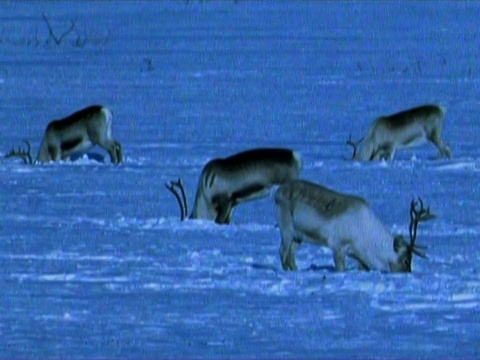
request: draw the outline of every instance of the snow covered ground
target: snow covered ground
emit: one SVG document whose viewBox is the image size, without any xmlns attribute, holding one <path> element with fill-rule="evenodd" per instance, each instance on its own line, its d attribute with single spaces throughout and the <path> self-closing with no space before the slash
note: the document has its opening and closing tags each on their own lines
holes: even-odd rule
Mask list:
<svg viewBox="0 0 480 360">
<path fill-rule="evenodd" d="M 37 150 L 47 123 L 91 104 L 101 103 L 114 110 L 114 134 L 124 145 L 126 162 L 113 167 L 101 148 L 96 155 L 58 164 L 28 166 L 12 159 L 0 160 L 0 358 L 91 358 L 95 357 L 170 358 L 291 358 L 480 358 L 480 210 L 479 83 L 480 4 L 476 2 L 186 2 L 33 2 L 1 1 L 0 6 L 0 157 L 27 138 Z M 334 273 L 331 251 L 305 243 L 297 255 L 300 272 L 283 272 L 278 254 L 280 238 L 271 197 L 238 207 L 232 226 L 220 226 L 204 221 L 178 221 L 178 205 L 163 183 L 183 177 L 191 204 L 200 171 L 208 160 L 261 146 L 281 146 L 301 151 L 305 162 L 302 177 L 341 191 L 364 196 L 391 232 L 407 233 L 409 202 L 419 195 L 439 217 L 420 226 L 419 242 L 428 245 L 428 259 L 416 259 L 413 274 L 389 274 L 357 271 L 353 260 L 347 273 Z M 364 135 L 374 118 L 425 103 L 438 103 L 448 108 L 443 136 L 455 155 L 452 160 L 437 160 L 433 145 L 399 152 L 394 163 L 354 163 L 345 142 L 350 132 L 355 139 Z M 60 44 L 51 40 L 44 14 Z M 73 26 L 73 30 L 60 39 L 60 35 Z"/>
</svg>

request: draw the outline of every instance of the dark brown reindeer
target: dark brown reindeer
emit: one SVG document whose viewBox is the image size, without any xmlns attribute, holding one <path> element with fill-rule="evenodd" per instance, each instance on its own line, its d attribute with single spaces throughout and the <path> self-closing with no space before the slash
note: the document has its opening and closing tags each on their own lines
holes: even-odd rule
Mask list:
<svg viewBox="0 0 480 360">
<path fill-rule="evenodd" d="M 451 158 L 452 154 L 448 146 L 443 143 L 442 136 L 442 129 L 445 112 L 445 109 L 436 105 L 424 105 L 387 116 L 383 116 L 376 119 L 371 127 L 367 136 L 356 142 L 352 140 L 351 135 L 347 143 L 354 148 L 353 159 L 361 161 L 388 160 L 392 160 L 397 149 L 409 147 L 415 147 L 429 141 L 439 150 L 439 156 L 445 158 Z"/>
<path fill-rule="evenodd" d="M 267 196 L 271 188 L 275 185 L 279 185 L 298 177 L 302 167 L 302 162 L 299 154 L 292 150 L 280 148 L 259 148 L 242 152 L 229 157 L 211 160 L 204 166 L 199 180 L 193 209 L 189 217 L 191 219 L 201 219 L 212 220 L 220 224 L 230 224 L 234 209 L 240 203 L 261 198 Z M 181 210 L 181 221 L 187 217 L 188 209 L 183 182 L 179 180 L 165 185 L 175 195 Z"/>
<path fill-rule="evenodd" d="M 42 163 L 64 160 L 68 158 L 75 153 L 86 152 L 97 145 L 106 150 L 109 154 L 112 163 L 117 164 L 124 160 L 122 145 L 112 137 L 112 122 L 113 116 L 111 111 L 106 107 L 99 105 L 95 105 L 83 109 L 72 114 L 65 118 L 53 121 L 49 123 L 45 131 L 44 135 L 36 161 L 34 161 L 30 151 L 30 145 L 27 141 L 27 150 L 21 149 L 10 151 L 5 157 L 19 157 L 23 159 L 25 163 L 31 164 L 35 162 Z"/>
</svg>

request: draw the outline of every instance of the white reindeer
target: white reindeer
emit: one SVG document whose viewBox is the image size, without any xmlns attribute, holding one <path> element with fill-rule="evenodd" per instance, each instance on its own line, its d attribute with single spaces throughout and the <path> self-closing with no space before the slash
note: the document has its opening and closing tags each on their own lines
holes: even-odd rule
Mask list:
<svg viewBox="0 0 480 360">
<path fill-rule="evenodd" d="M 205 165 L 200 176 L 192 212 L 190 216 L 191 219 L 203 219 L 212 220 L 220 224 L 230 224 L 235 206 L 243 202 L 267 196 L 272 186 L 282 184 L 298 177 L 302 167 L 301 156 L 296 152 L 288 149 L 276 148 L 260 148 L 250 150 L 225 158 L 212 160 Z M 181 180 L 165 185 L 175 195 L 180 206 L 182 220 L 187 217 L 188 210 L 185 192 Z"/>
<path fill-rule="evenodd" d="M 401 236 L 393 236 L 380 221 L 363 198 L 351 195 L 343 194 L 313 183 L 301 180 L 294 180 L 279 187 L 275 195 L 275 201 L 278 211 L 278 218 L 281 234 L 280 258 L 284 270 L 297 270 L 295 254 L 303 239 L 330 248 L 333 252 L 336 271 L 345 271 L 345 257 L 349 256 L 357 260 L 361 268 L 367 270 L 376 270 L 388 272 L 411 272 L 411 268 L 413 254 L 426 257 L 415 244 L 418 223 L 435 217 L 428 209 L 424 209 L 422 202 L 412 201 L 410 212 L 411 219 L 410 230 L 410 244 Z M 417 204 L 421 205 L 419 210 Z"/>
<path fill-rule="evenodd" d="M 112 112 L 106 107 L 99 105 L 93 105 L 72 114 L 65 118 L 50 122 L 46 128 L 36 161 L 42 163 L 53 161 L 65 160 L 75 153 L 80 153 L 88 151 L 96 145 L 100 146 L 108 152 L 112 163 L 117 164 L 124 160 L 122 145 L 112 137 Z M 18 151 L 12 150 L 6 157 L 13 157 L 15 156 L 23 158 L 25 163 L 34 163 L 30 151 L 30 145 L 27 141 L 28 150 L 19 149 Z"/>
<path fill-rule="evenodd" d="M 452 154 L 450 149 L 442 142 L 442 129 L 445 112 L 445 109 L 436 105 L 425 105 L 403 111 L 392 115 L 380 117 L 374 121 L 366 138 L 357 142 L 351 141 L 351 137 L 346 143 L 354 147 L 353 159 L 361 161 L 382 160 L 380 159 L 392 160 L 397 148 L 413 147 L 418 146 L 428 141 L 432 142 L 438 149 L 440 157 L 451 158 Z M 358 144 L 361 147 L 357 150 Z"/>
</svg>

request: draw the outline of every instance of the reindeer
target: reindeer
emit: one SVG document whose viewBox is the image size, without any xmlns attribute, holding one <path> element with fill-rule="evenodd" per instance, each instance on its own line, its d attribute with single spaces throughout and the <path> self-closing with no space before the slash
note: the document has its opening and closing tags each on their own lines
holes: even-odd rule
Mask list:
<svg viewBox="0 0 480 360">
<path fill-rule="evenodd" d="M 452 154 L 450 149 L 443 142 L 441 138 L 445 109 L 436 105 L 424 105 L 387 116 L 383 116 L 376 119 L 371 127 L 367 137 L 363 138 L 356 142 L 351 139 L 351 134 L 347 144 L 353 146 L 354 150 L 353 155 L 354 160 L 364 161 L 381 160 L 381 159 L 392 160 L 397 148 L 412 147 L 418 146 L 426 142 L 427 140 L 433 143 L 439 151 L 439 156 L 445 158 L 451 158 Z"/>
<path fill-rule="evenodd" d="M 296 152 L 288 149 L 276 148 L 258 148 L 239 153 L 230 157 L 211 160 L 204 166 L 199 180 L 193 208 L 189 219 L 203 219 L 212 220 L 219 224 L 230 224 L 234 209 L 239 203 L 260 198 L 267 196 L 271 188 L 275 185 L 279 185 L 298 177 L 302 166 L 301 156 Z M 180 219 L 184 220 L 187 216 L 188 210 L 185 191 L 182 181 L 172 182 L 165 185 L 175 196 L 180 206 L 181 214 Z"/>
<path fill-rule="evenodd" d="M 105 149 L 109 154 L 112 163 L 117 164 L 124 160 L 122 145 L 112 137 L 112 112 L 106 107 L 99 105 L 95 105 L 83 109 L 68 116 L 68 117 L 50 122 L 45 131 L 36 162 L 42 163 L 53 161 L 65 160 L 74 153 L 85 152 L 97 145 Z M 13 149 L 5 157 L 19 157 L 23 159 L 25 163 L 34 163 L 33 158 L 30 152 L 30 145 L 27 141 L 27 150 L 19 148 L 17 152 Z"/>
<path fill-rule="evenodd" d="M 278 218 L 281 236 L 280 258 L 284 270 L 297 270 L 295 254 L 300 245 L 304 240 L 308 240 L 316 244 L 330 248 L 333 252 L 336 271 L 345 271 L 345 257 L 349 256 L 358 261 L 362 270 L 376 270 L 388 272 L 411 272 L 413 254 L 426 258 L 425 253 L 421 251 L 422 246 L 416 245 L 417 227 L 419 222 L 426 221 L 434 217 L 429 210 L 425 209 L 422 201 L 412 201 L 410 211 L 410 244 L 401 235 L 393 236 L 380 221 L 374 213 L 365 199 L 357 196 L 340 193 L 317 184 L 301 180 L 295 180 L 280 186 L 275 195 L 275 201 L 278 211 Z"/>
</svg>

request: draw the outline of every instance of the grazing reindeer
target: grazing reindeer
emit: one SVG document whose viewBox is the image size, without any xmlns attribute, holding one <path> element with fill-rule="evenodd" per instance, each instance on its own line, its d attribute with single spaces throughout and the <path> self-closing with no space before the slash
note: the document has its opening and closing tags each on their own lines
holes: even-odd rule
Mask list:
<svg viewBox="0 0 480 360">
<path fill-rule="evenodd" d="M 52 161 L 57 161 L 66 159 L 74 153 L 85 152 L 97 145 L 105 149 L 109 154 L 112 163 L 117 164 L 124 160 L 122 145 L 112 137 L 112 112 L 107 108 L 99 105 L 95 105 L 86 108 L 74 113 L 63 119 L 53 121 L 49 123 L 45 131 L 44 135 L 36 161 L 42 163 Z M 19 149 L 18 151 L 12 150 L 6 157 L 22 157 L 26 163 L 33 163 L 30 151 L 30 144 L 27 142 L 28 150 Z"/>
<path fill-rule="evenodd" d="M 389 272 L 411 272 L 413 253 L 426 258 L 424 253 L 419 250 L 420 246 L 416 245 L 417 227 L 419 222 L 428 220 L 434 217 L 423 205 L 421 201 L 412 201 L 410 212 L 411 219 L 410 230 L 410 243 L 407 243 L 403 236 L 392 236 L 386 228 L 375 215 L 366 201 L 361 197 L 339 193 L 319 185 L 301 180 L 295 180 L 280 186 L 275 195 L 275 201 L 278 211 L 278 217 L 281 234 L 280 258 L 284 270 L 296 270 L 295 253 L 303 240 L 308 240 L 333 250 L 336 271 L 345 271 L 345 259 L 347 255 L 357 260 L 362 268 L 366 270 L 377 270 Z"/>
<path fill-rule="evenodd" d="M 441 136 L 442 134 L 442 127 L 445 111 L 444 109 L 436 105 L 425 105 L 387 116 L 383 116 L 375 120 L 366 138 L 355 142 L 350 137 L 346 144 L 353 146 L 354 150 L 353 159 L 362 161 L 381 160 L 381 159 L 392 160 L 397 148 L 418 146 L 424 143 L 428 140 L 438 148 L 440 157 L 451 158 L 452 154 L 450 148 L 443 143 Z M 356 148 L 360 145 L 359 149 Z"/>
<path fill-rule="evenodd" d="M 279 148 L 261 148 L 249 150 L 226 158 L 212 160 L 204 166 L 199 181 L 193 209 L 190 219 L 203 219 L 212 220 L 220 224 L 229 224 L 232 218 L 234 207 L 243 202 L 260 198 L 268 195 L 269 190 L 275 185 L 279 185 L 291 180 L 298 178 L 302 165 L 300 155 L 292 150 Z M 185 193 L 181 180 L 165 185 L 176 197 L 181 209 L 181 220 L 185 219 L 188 212 Z M 180 196 L 176 189 L 180 189 Z"/>
</svg>

